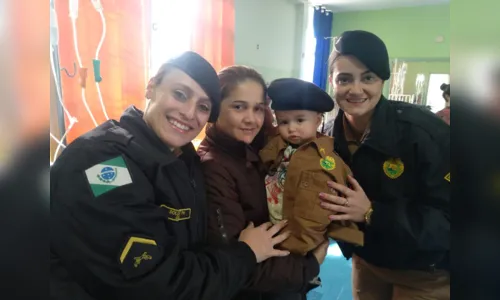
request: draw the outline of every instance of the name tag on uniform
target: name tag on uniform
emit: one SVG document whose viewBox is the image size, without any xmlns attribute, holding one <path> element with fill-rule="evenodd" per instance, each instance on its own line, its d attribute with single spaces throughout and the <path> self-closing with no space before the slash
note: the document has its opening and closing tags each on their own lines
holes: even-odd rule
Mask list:
<svg viewBox="0 0 500 300">
<path fill-rule="evenodd" d="M 190 208 L 178 209 L 172 208 L 168 206 L 164 205 L 159 206 L 168 210 L 168 219 L 172 221 L 178 222 L 183 220 L 187 220 L 191 218 L 191 210 Z"/>
</svg>

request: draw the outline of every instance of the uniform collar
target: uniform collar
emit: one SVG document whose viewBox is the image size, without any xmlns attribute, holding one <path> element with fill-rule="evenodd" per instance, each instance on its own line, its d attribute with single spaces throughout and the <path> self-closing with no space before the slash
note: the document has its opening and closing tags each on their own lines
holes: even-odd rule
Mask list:
<svg viewBox="0 0 500 300">
<path fill-rule="evenodd" d="M 139 140 L 141 144 L 150 144 L 160 152 L 163 157 L 170 161 L 174 160 L 179 156 L 174 153 L 156 134 L 146 123 L 143 118 L 144 114 L 142 111 L 133 106 L 129 106 L 122 115 L 120 119 L 120 125 L 131 133 L 135 139 Z M 185 146 L 181 147 L 180 152 L 182 153 L 178 158 L 186 159 L 190 159 L 198 156 L 191 142 Z"/>
<path fill-rule="evenodd" d="M 382 96 L 379 102 L 376 106 L 370 125 L 370 128 L 362 142 L 363 145 L 370 147 L 382 153 L 392 157 L 399 157 L 397 143 L 399 138 L 396 124 L 397 116 L 395 111 L 391 109 L 390 103 L 386 98 Z M 334 132 L 334 138 L 344 141 L 347 141 L 344 132 L 344 126 L 343 121 L 344 117 L 344 113 L 341 109 L 335 121 Z"/>
<path fill-rule="evenodd" d="M 357 144 L 363 141 L 367 136 L 370 131 L 371 121 L 370 122 L 362 135 L 360 140 L 359 141 L 356 139 L 354 131 L 352 127 L 347 120 L 345 114 L 343 114 L 342 119 L 342 125 L 344 130 L 343 130 L 345 138 L 348 143 L 355 143 Z"/>
<path fill-rule="evenodd" d="M 314 145 L 314 148 L 318 151 L 318 155 L 324 158 L 326 157 L 328 153 L 332 153 L 334 151 L 333 148 L 333 144 L 331 141 L 331 137 L 318 133 L 316 139 L 313 140 L 307 143 L 300 146 L 301 147 L 298 148 L 307 147 L 307 145 Z M 284 140 L 283 138 L 279 138 L 277 145 L 278 151 L 277 150 L 278 153 L 282 151 L 288 147 L 289 143 Z"/>
<path fill-rule="evenodd" d="M 217 129 L 215 125 L 209 125 L 206 130 L 206 142 L 210 146 L 221 150 L 229 154 L 229 155 L 238 157 L 244 159 L 249 162 L 259 162 L 260 160 L 257 152 L 251 146 L 246 144 L 231 137 L 221 131 Z M 203 141 L 202 144 L 206 144 Z"/>
</svg>

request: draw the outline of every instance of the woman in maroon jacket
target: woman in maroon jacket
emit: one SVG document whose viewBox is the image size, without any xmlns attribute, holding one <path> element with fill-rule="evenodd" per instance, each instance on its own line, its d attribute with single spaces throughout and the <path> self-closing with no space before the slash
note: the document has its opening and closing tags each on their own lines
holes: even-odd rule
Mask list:
<svg viewBox="0 0 500 300">
<path fill-rule="evenodd" d="M 221 87 L 222 101 L 218 120 L 207 128 L 205 138 L 200 145 L 198 152 L 202 161 L 205 177 L 209 210 L 209 240 L 214 243 L 226 243 L 237 238 L 240 232 L 252 221 L 256 226 L 269 221 L 269 217 L 264 180 L 266 175 L 257 152 L 264 146 L 268 130 L 272 129 L 272 115 L 266 102 L 266 85 L 261 75 L 253 69 L 243 66 L 232 66 L 219 72 Z M 323 262 L 328 245 L 324 244 L 305 256 L 291 254 L 287 256 L 269 260 L 259 265 L 257 270 L 245 289 L 234 299 L 304 299 L 308 290 L 317 286 L 313 279 L 319 274 L 319 265 Z"/>
</svg>

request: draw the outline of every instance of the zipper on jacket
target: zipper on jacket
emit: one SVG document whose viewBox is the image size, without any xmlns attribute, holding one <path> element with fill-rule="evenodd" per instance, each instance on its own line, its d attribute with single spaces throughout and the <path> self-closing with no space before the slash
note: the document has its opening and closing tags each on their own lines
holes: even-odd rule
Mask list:
<svg viewBox="0 0 500 300">
<path fill-rule="evenodd" d="M 220 208 L 217 208 L 216 212 L 217 214 L 217 219 L 219 232 L 224 243 L 228 243 L 228 236 L 225 228 L 224 225 L 222 214 Z"/>
<path fill-rule="evenodd" d="M 193 194 L 194 192 L 193 199 L 194 207 L 196 207 L 197 201 L 197 193 L 196 188 L 197 186 L 195 181 L 192 177 L 190 180 L 191 185 L 193 189 Z M 196 213 L 195 222 L 195 226 L 197 234 L 198 236 L 198 232 L 200 229 L 200 213 L 198 212 Z"/>
<path fill-rule="evenodd" d="M 188 163 L 184 162 L 184 165 L 188 168 L 189 180 L 193 193 L 193 201 L 192 208 L 197 207 L 197 185 L 195 179 L 195 174 L 193 165 L 193 161 L 191 164 L 186 164 Z M 200 214 L 199 212 L 195 212 L 194 223 L 195 221 L 195 231 L 193 235 L 194 238 L 197 238 L 200 233 Z"/>
</svg>

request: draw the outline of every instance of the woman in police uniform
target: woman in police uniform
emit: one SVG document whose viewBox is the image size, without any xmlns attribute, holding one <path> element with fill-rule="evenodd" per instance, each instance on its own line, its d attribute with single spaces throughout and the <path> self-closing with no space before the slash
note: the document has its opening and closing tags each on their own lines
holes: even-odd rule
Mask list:
<svg viewBox="0 0 500 300">
<path fill-rule="evenodd" d="M 356 179 L 350 177 L 350 188 L 329 181 L 332 191 L 339 192 L 320 196 L 323 207 L 333 212 L 331 220 L 349 220 L 358 222 L 365 233 L 364 247 L 356 247 L 345 244 L 340 245 L 344 255 L 353 259 L 353 298 L 362 300 L 369 299 L 412 299 L 423 297 L 431 299 L 450 299 L 448 263 L 450 244 L 450 188 L 449 153 L 450 137 L 449 126 L 430 112 L 414 105 L 387 100 L 382 94 L 384 83 L 390 76 L 389 58 L 385 44 L 374 34 L 364 31 L 346 31 L 339 37 L 330 58 L 330 79 L 340 111 L 336 119 L 332 134 L 335 139 L 335 149 L 351 168 Z"/>
<path fill-rule="evenodd" d="M 220 94 L 217 74 L 209 62 L 194 52 L 186 52 L 163 65 L 148 87 L 147 97 L 149 101 L 144 112 L 132 106 L 127 108 L 119 120 L 110 120 L 81 136 L 67 147 L 51 168 L 51 242 L 51 299 L 154 299 L 199 300 L 230 299 L 243 288 L 258 264 L 270 257 L 288 255 L 272 247 L 287 238 L 286 232 L 276 235 L 285 224 L 273 225 L 266 223 L 256 228 L 246 227 L 234 242 L 217 248 L 206 244 L 207 215 L 204 183 L 199 159 L 191 142 L 199 133 L 208 121 L 216 121 L 219 110 Z"/>
</svg>

